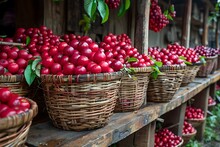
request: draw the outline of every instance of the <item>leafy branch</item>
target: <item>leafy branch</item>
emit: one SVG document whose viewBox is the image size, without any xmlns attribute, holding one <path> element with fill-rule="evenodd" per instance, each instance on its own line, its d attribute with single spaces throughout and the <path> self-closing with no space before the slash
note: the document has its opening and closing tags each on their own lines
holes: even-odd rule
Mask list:
<svg viewBox="0 0 220 147">
<path fill-rule="evenodd" d="M 168 9 L 163 12 L 165 13 L 163 13 L 167 19 L 172 20 L 173 22 L 173 18 L 171 14 L 172 13 L 174 13 L 175 12 L 174 5 L 170 5 Z"/>
<path fill-rule="evenodd" d="M 28 63 L 28 65 L 25 70 L 24 73 L 25 78 L 27 83 L 28 83 L 29 86 L 33 83 L 36 77 L 40 77 L 41 64 L 38 63 L 41 62 L 41 57 L 37 56 L 34 60 L 30 60 Z"/>
<path fill-rule="evenodd" d="M 151 76 L 155 79 L 157 79 L 158 75 L 162 72 L 158 69 L 161 67 L 162 67 L 163 63 L 159 61 L 157 61 L 151 57 L 150 56 L 151 59 L 154 63 L 154 65 L 150 67 L 153 69 L 153 73 L 152 71 Z"/>
<path fill-rule="evenodd" d="M 102 24 L 106 23 L 109 17 L 109 7 L 105 1 L 106 0 L 84 0 L 84 9 L 86 13 L 87 14 L 83 14 L 83 18 L 80 20 L 79 25 L 83 27 L 83 31 L 87 34 L 92 25 L 96 20 L 97 16 L 101 17 L 101 24 Z M 118 16 L 123 16 L 130 6 L 130 0 L 121 0 L 120 7 L 118 14 Z"/>
<path fill-rule="evenodd" d="M 217 2 L 215 5 L 215 10 L 209 13 L 211 14 L 209 17 L 209 22 L 213 21 L 217 22 L 218 18 L 220 15 L 220 2 Z"/>
</svg>

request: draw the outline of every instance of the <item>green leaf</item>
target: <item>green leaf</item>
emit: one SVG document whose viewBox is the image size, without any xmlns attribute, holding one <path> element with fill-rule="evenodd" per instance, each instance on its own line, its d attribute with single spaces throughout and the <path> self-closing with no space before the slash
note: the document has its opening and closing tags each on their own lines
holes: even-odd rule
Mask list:
<svg viewBox="0 0 220 147">
<path fill-rule="evenodd" d="M 137 62 L 138 61 L 137 58 L 133 57 L 130 58 L 126 61 L 130 63 L 131 62 Z"/>
<path fill-rule="evenodd" d="M 125 10 L 129 9 L 130 5 L 130 0 L 125 0 Z"/>
<path fill-rule="evenodd" d="M 164 13 L 165 17 L 166 15 L 166 18 L 169 13 L 169 11 L 167 10 L 165 10 Z"/>
<path fill-rule="evenodd" d="M 32 63 L 32 70 L 35 71 L 36 69 L 36 67 L 41 60 L 41 58 L 39 57 L 35 59 Z"/>
<path fill-rule="evenodd" d="M 175 5 L 171 5 L 169 9 L 171 13 L 175 11 L 174 6 Z"/>
<path fill-rule="evenodd" d="M 204 64 L 206 64 L 206 61 L 204 56 L 201 56 L 199 57 L 201 62 Z"/>
<path fill-rule="evenodd" d="M 36 77 L 36 75 L 31 68 L 31 64 L 29 64 L 26 68 L 24 72 L 24 74 L 26 81 L 28 83 L 29 87 L 33 82 Z"/>
<path fill-rule="evenodd" d="M 156 61 L 155 64 L 157 67 L 162 67 L 163 63 L 159 61 Z"/>
<path fill-rule="evenodd" d="M 151 73 L 152 77 L 156 80 L 158 76 L 159 73 L 154 71 L 154 72 Z"/>
<path fill-rule="evenodd" d="M 187 65 L 192 65 L 192 63 L 187 61 L 185 61 L 183 62 Z"/>
<path fill-rule="evenodd" d="M 154 70 L 159 73 L 161 73 L 158 67 L 156 66 L 152 66 L 153 70 Z"/>
<path fill-rule="evenodd" d="M 124 1 L 122 0 L 120 6 L 118 14 L 119 17 L 124 15 L 126 10 L 125 6 L 126 8 Z"/>
<path fill-rule="evenodd" d="M 31 40 L 29 36 L 27 36 L 26 39 L 26 46 L 28 46 L 30 44 Z"/>
<path fill-rule="evenodd" d="M 186 60 L 186 57 L 182 56 L 179 56 L 179 59 L 184 60 Z"/>
<path fill-rule="evenodd" d="M 38 64 L 36 68 L 35 73 L 38 77 L 40 77 L 41 65 L 42 64 Z"/>
<path fill-rule="evenodd" d="M 6 35 L 0 35 L 1 38 L 6 38 L 8 36 Z"/>
<path fill-rule="evenodd" d="M 92 18 L 92 17 L 95 13 L 96 12 L 97 4 L 96 0 L 84 0 L 84 9 L 90 18 Z"/>
<path fill-rule="evenodd" d="M 106 22 L 108 20 L 109 14 L 109 10 L 108 5 L 103 1 L 105 0 L 98 0 L 98 10 L 100 15 L 102 19 L 102 24 Z"/>
<path fill-rule="evenodd" d="M 169 20 L 173 20 L 172 16 L 169 14 L 166 16 Z"/>
</svg>

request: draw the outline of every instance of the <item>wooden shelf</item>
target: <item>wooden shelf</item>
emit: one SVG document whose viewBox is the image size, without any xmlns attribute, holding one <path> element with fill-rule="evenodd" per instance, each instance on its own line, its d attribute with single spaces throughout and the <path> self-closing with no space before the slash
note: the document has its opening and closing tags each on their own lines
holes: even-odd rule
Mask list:
<svg viewBox="0 0 220 147">
<path fill-rule="evenodd" d="M 49 122 L 40 123 L 32 126 L 30 130 L 29 135 L 27 140 L 27 144 L 31 146 L 60 146 L 64 147 L 71 146 L 79 147 L 86 146 L 108 146 L 117 142 L 125 138 L 131 134 L 137 131 L 146 126 L 155 120 L 162 115 L 178 107 L 210 85 L 220 80 L 220 71 L 218 71 L 206 78 L 196 78 L 192 83 L 185 87 L 181 87 L 179 91 L 175 95 L 173 100 L 168 103 L 148 103 L 146 107 L 134 112 L 122 113 L 115 113 L 111 118 L 108 125 L 102 128 L 90 131 L 77 132 L 73 131 L 66 131 L 56 128 Z"/>
</svg>

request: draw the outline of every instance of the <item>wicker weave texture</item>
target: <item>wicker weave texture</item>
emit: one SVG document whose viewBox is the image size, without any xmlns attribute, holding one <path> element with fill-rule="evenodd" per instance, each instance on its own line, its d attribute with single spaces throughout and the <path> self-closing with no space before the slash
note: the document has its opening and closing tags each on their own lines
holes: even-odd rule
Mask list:
<svg viewBox="0 0 220 147">
<path fill-rule="evenodd" d="M 195 136 L 197 132 L 196 129 L 193 133 L 187 134 L 182 134 L 182 139 L 184 140 L 183 145 L 186 145 L 189 141 L 189 140 Z"/>
<path fill-rule="evenodd" d="M 197 77 L 206 77 L 211 73 L 213 69 L 215 64 L 215 59 L 218 57 L 216 56 L 214 57 L 207 57 L 206 60 L 206 64 L 202 65 L 197 73 Z"/>
<path fill-rule="evenodd" d="M 27 96 L 29 91 L 29 87 L 26 82 L 23 75 L 13 75 L 9 76 L 5 75 L 0 75 L 0 88 L 5 87 L 9 87 L 11 91 L 20 95 L 21 96 Z"/>
<path fill-rule="evenodd" d="M 3 135 L 4 137 L 1 137 L 0 140 L 0 146 L 3 147 L 3 146 L 6 147 L 21 147 L 25 146 L 25 144 L 27 137 L 32 121 L 29 122 L 20 127 L 16 128 L 9 129 L 4 132 L 0 133 L 0 135 Z M 11 135 L 6 135 L 6 137 L 5 134 L 9 134 Z M 16 132 L 14 131 L 15 129 L 16 131 Z"/>
<path fill-rule="evenodd" d="M 195 78 L 197 74 L 198 70 L 199 72 L 200 66 L 194 65 L 196 66 L 187 66 L 185 72 L 181 85 L 181 86 L 185 86 L 192 82 Z"/>
<path fill-rule="evenodd" d="M 148 85 L 147 94 L 147 101 L 154 102 L 169 102 L 173 97 L 175 93 L 179 88 L 181 84 L 185 71 L 185 66 L 183 70 L 183 68 L 178 69 L 168 70 L 163 69 L 161 74 L 155 79 L 151 77 L 150 78 L 149 87 Z"/>
<path fill-rule="evenodd" d="M 48 76 L 42 77 L 42 84 L 44 91 L 45 95 L 45 99 L 48 113 L 55 127 L 61 128 L 65 130 L 74 130 L 78 131 L 83 130 L 98 128 L 105 126 L 113 112 L 116 103 L 117 95 L 120 84 L 120 80 L 115 80 L 107 81 L 74 83 L 71 79 L 72 78 L 59 81 L 53 80 L 46 80 Z"/>
<path fill-rule="evenodd" d="M 146 99 L 146 94 L 149 81 L 149 76 L 151 72 L 144 72 L 142 73 L 136 73 L 132 76 L 136 79 L 131 78 L 128 76 L 126 76 L 122 77 L 121 82 L 121 84 L 119 90 L 119 97 L 116 103 L 115 111 L 118 112 L 125 112 L 138 110 L 142 105 L 143 104 L 145 99 Z"/>
<path fill-rule="evenodd" d="M 202 124 L 205 120 L 205 118 L 201 119 L 186 119 L 187 122 L 191 124 L 192 124 L 192 125 L 194 128 Z"/>
</svg>

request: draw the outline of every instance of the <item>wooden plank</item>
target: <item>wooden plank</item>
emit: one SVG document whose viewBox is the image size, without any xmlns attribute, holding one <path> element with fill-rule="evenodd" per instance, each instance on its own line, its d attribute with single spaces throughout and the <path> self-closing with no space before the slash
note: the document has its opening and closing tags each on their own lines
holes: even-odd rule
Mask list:
<svg viewBox="0 0 220 147">
<path fill-rule="evenodd" d="M 137 4 L 137 12 L 136 21 L 136 25 L 135 30 L 136 28 L 135 35 L 135 39 L 134 44 L 136 48 L 137 48 L 140 53 L 143 53 L 148 54 L 148 50 L 147 52 L 148 46 L 148 38 L 149 22 L 150 0 L 139 0 Z"/>
<path fill-rule="evenodd" d="M 186 103 L 183 103 L 182 105 L 167 113 L 165 113 L 165 114 L 161 116 L 165 121 L 163 124 L 164 127 L 169 127 L 173 125 L 175 125 L 169 129 L 175 134 L 179 136 L 183 135 L 182 134 L 182 132 L 184 120 L 185 115 Z"/>
<path fill-rule="evenodd" d="M 208 45 L 208 33 L 209 25 L 208 20 L 209 12 L 209 8 L 207 5 L 205 8 L 205 12 L 203 20 L 204 20 L 203 25 L 203 29 L 202 44 L 204 45 Z"/>
<path fill-rule="evenodd" d="M 188 48 L 189 46 L 190 38 L 190 34 L 191 20 L 192 4 L 192 0 L 187 0 L 186 4 L 185 5 L 185 13 L 183 18 L 183 22 L 182 37 L 182 45 Z"/>
<path fill-rule="evenodd" d="M 134 134 L 132 134 L 130 135 L 124 139 L 120 141 L 117 143 L 117 147 L 134 147 L 134 143 L 133 145 L 134 141 Z"/>
<path fill-rule="evenodd" d="M 144 127 L 152 122 L 162 115 L 178 107 L 190 99 L 194 96 L 202 91 L 207 87 L 214 82 L 218 81 L 220 78 L 220 71 L 216 71 L 213 75 L 206 78 L 197 78 L 190 84 L 186 87 L 182 87 L 175 95 L 172 101 L 168 103 L 148 103 L 146 107 L 134 112 L 120 113 L 115 113 L 111 118 L 107 126 L 103 128 L 90 131 L 77 132 L 73 131 L 65 131 L 55 128 L 48 122 L 35 125 L 32 126 L 27 141 L 28 144 L 34 146 L 39 146 L 40 143 L 45 144 L 53 143 L 60 144 L 57 146 L 66 146 L 76 145 L 76 147 L 100 146 L 108 146 L 117 142 L 125 138 Z"/>
<path fill-rule="evenodd" d="M 152 122 L 138 131 L 139 132 L 135 133 L 134 144 L 135 147 L 153 147 L 154 145 L 154 137 L 156 125 L 156 121 L 154 121 Z"/>
<path fill-rule="evenodd" d="M 199 108 L 201 108 L 204 112 L 204 116 L 207 117 L 208 103 L 208 99 L 209 95 L 210 87 L 208 86 L 194 97 L 195 101 L 193 102 L 193 106 Z M 200 126 L 196 127 L 197 131 L 196 138 L 197 139 L 200 141 L 203 141 L 205 126 L 205 120 Z"/>
</svg>

